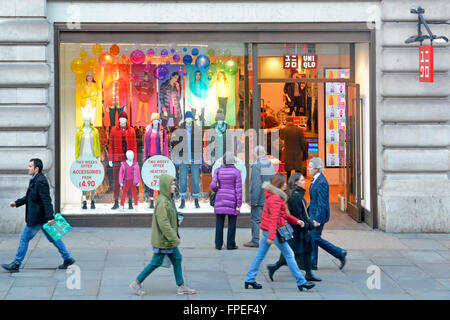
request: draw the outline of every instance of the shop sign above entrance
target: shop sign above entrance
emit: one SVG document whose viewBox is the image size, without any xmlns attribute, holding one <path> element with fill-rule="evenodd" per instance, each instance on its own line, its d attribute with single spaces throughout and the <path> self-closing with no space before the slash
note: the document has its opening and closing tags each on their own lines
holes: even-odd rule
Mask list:
<svg viewBox="0 0 450 320">
<path fill-rule="evenodd" d="M 296 55 L 284 55 L 283 64 L 283 68 L 286 69 L 296 69 L 299 67 L 298 62 L 298 56 Z"/>
<path fill-rule="evenodd" d="M 301 68 L 304 69 L 317 69 L 317 62 L 318 60 L 317 55 L 303 55 L 301 61 Z"/>
<path fill-rule="evenodd" d="M 419 81 L 422 82 L 434 82 L 434 53 L 433 46 L 420 46 L 419 51 Z"/>
</svg>

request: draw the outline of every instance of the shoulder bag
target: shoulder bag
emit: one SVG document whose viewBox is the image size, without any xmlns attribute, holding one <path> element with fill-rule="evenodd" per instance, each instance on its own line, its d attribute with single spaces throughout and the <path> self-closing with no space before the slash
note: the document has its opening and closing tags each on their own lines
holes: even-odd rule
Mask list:
<svg viewBox="0 0 450 320">
<path fill-rule="evenodd" d="M 288 223 L 283 226 L 278 228 L 277 229 L 277 236 L 280 243 L 286 242 L 287 241 L 291 239 L 293 239 L 293 230 L 292 226 Z M 268 206 L 267 205 L 267 210 L 270 216 L 270 211 Z"/>
<path fill-rule="evenodd" d="M 209 203 L 210 201 L 210 206 L 214 207 L 215 204 L 216 192 L 212 192 L 212 194 L 210 196 Z M 218 177 L 217 182 L 219 187 L 220 187 L 219 182 L 219 172 L 220 168 L 216 169 L 218 170 L 217 173 Z"/>
</svg>

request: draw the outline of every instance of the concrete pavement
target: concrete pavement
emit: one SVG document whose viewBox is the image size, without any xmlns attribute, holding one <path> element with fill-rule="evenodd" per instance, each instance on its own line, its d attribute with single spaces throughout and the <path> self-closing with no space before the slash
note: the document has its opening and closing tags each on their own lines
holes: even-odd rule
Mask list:
<svg viewBox="0 0 450 320">
<path fill-rule="evenodd" d="M 63 239 L 80 269 L 80 289 L 68 289 L 68 280 L 74 280 L 74 275 L 55 268 L 62 262 L 57 251 L 40 232 L 31 243 L 20 273 L 10 274 L 0 270 L 0 299 L 42 299 L 46 300 L 75 299 L 103 300 L 107 299 L 134 300 L 160 299 L 169 300 L 207 300 L 211 299 L 226 300 L 276 300 L 305 299 L 323 300 L 338 299 L 364 300 L 369 299 L 450 299 L 450 236 L 446 234 L 390 234 L 366 228 L 352 229 L 325 229 L 324 238 L 348 250 L 347 263 L 342 271 L 338 270 L 339 261 L 319 249 L 319 270 L 314 273 L 323 279 L 311 291 L 300 293 L 287 267 L 282 267 L 275 275 L 275 281 L 271 283 L 267 273 L 266 265 L 275 261 L 279 255 L 279 250 L 272 246 L 256 279 L 264 286 L 261 290 L 244 290 L 244 279 L 257 249 L 242 247 L 250 238 L 250 228 L 238 228 L 236 238 L 239 250 L 214 250 L 214 228 L 180 228 L 182 242 L 180 248 L 183 258 L 183 274 L 187 285 L 199 290 L 195 296 L 177 296 L 172 268 L 158 268 L 144 283 L 145 296 L 141 297 L 132 294 L 128 285 L 152 258 L 150 241 L 151 228 L 74 228 Z M 0 263 L 8 263 L 13 260 L 19 241 L 19 234 L 0 234 Z M 377 274 L 367 273 L 369 265 L 379 271 L 380 289 L 368 289 L 367 279 Z M 69 281 L 69 286 L 76 286 L 76 281 Z M 378 281 L 370 281 L 375 287 Z"/>
</svg>

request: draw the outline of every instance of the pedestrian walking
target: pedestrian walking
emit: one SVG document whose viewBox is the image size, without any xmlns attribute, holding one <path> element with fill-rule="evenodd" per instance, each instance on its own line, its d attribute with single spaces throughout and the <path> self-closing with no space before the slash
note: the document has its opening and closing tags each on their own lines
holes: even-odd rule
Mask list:
<svg viewBox="0 0 450 320">
<path fill-rule="evenodd" d="M 14 273 L 18 272 L 27 252 L 29 243 L 41 229 L 46 237 L 58 250 L 63 259 L 63 263 L 57 269 L 66 269 L 75 262 L 66 248 L 62 240 L 54 241 L 46 232 L 43 228 L 44 223 L 54 225 L 54 212 L 52 202 L 49 191 L 49 185 L 47 180 L 42 172 L 43 168 L 43 164 L 40 159 L 34 158 L 29 161 L 28 169 L 28 173 L 31 177 L 27 191 L 25 196 L 10 203 L 10 207 L 19 207 L 25 204 L 25 217 L 26 225 L 21 235 L 17 252 L 14 261 L 9 264 L 2 264 L 2 267 L 9 272 Z"/>
<path fill-rule="evenodd" d="M 256 159 L 255 163 L 251 166 L 250 188 L 251 220 L 251 231 L 252 237 L 249 242 L 244 243 L 244 247 L 252 247 L 259 248 L 260 232 L 260 222 L 265 200 L 264 193 L 264 189 L 262 189 L 262 184 L 269 181 L 271 176 L 275 173 L 273 165 L 267 157 L 264 147 L 260 146 L 255 146 L 254 152 Z"/>
<path fill-rule="evenodd" d="M 312 266 L 311 262 L 312 242 L 312 238 L 308 231 L 320 226 L 320 224 L 312 219 L 308 216 L 306 199 L 304 199 L 305 189 L 305 180 L 303 175 L 299 173 L 294 173 L 290 178 L 288 182 L 288 188 L 287 192 L 288 200 L 288 209 L 291 214 L 304 222 L 304 228 L 297 225 L 293 226 L 294 232 L 294 238 L 288 241 L 288 242 L 295 255 L 295 258 L 299 267 L 303 265 L 306 272 L 305 277 L 307 281 L 321 281 L 321 278 L 315 277 L 311 270 Z M 287 264 L 283 255 L 281 254 L 279 259 L 276 263 L 267 266 L 270 279 L 273 281 L 273 275 L 280 267 Z"/>
<path fill-rule="evenodd" d="M 189 288 L 185 286 L 182 271 L 182 256 L 178 248 L 180 242 L 180 238 L 178 232 L 178 228 L 179 224 L 177 211 L 173 199 L 173 195 L 176 188 L 176 179 L 170 175 L 162 174 L 159 183 L 160 193 L 156 202 L 154 213 L 152 219 L 152 235 L 151 242 L 154 254 L 151 263 L 145 267 L 143 271 L 138 276 L 129 286 L 135 294 L 142 295 L 146 293 L 142 290 L 142 283 L 150 274 L 163 264 L 165 256 L 169 258 L 172 264 L 176 282 L 178 287 L 177 294 L 195 294 L 196 290 Z"/>
<path fill-rule="evenodd" d="M 214 172 L 214 176 L 210 185 L 211 190 L 216 193 L 214 208 L 214 212 L 216 216 L 215 243 L 215 247 L 218 251 L 222 249 L 223 241 L 223 233 L 225 217 L 228 217 L 227 243 L 226 245 L 228 250 L 239 249 L 235 241 L 237 216 L 240 214 L 240 210 L 242 203 L 242 183 L 241 172 L 234 166 L 235 160 L 231 152 L 226 152 L 222 159 L 223 159 L 223 164 Z"/>
<path fill-rule="evenodd" d="M 286 206 L 287 196 L 283 190 L 286 190 L 285 176 L 281 174 L 276 174 L 271 177 L 270 181 L 263 184 L 266 199 L 262 215 L 260 229 L 261 227 L 263 236 L 259 248 L 247 274 L 244 285 L 245 289 L 251 287 L 254 289 L 261 289 L 262 285 L 256 282 L 256 278 L 261 264 L 272 244 L 275 244 L 284 256 L 291 273 L 295 278 L 298 289 L 302 292 L 304 288 L 311 289 L 316 285 L 312 282 L 307 281 L 298 267 L 294 258 L 294 254 L 287 242 L 281 242 L 277 233 L 277 229 L 285 225 L 286 220 L 292 224 L 297 224 L 303 227 L 305 222 L 290 215 Z"/>
<path fill-rule="evenodd" d="M 287 179 L 288 181 L 292 170 L 303 173 L 304 177 L 306 174 L 306 170 L 302 165 L 303 158 L 303 154 L 306 150 L 306 141 L 302 129 L 296 126 L 293 121 L 293 117 L 289 116 L 286 120 L 286 126 L 280 130 L 280 137 L 284 142 L 284 151 L 285 167 L 287 175 Z"/>
<path fill-rule="evenodd" d="M 343 268 L 346 262 L 347 251 L 332 244 L 321 237 L 325 223 L 329 221 L 330 214 L 329 201 L 329 186 L 327 180 L 323 174 L 323 169 L 324 167 L 321 158 L 316 157 L 311 159 L 309 163 L 308 170 L 311 176 L 313 177 L 309 191 L 310 195 L 309 215 L 311 219 L 316 220 L 320 225 L 318 228 L 314 229 L 310 232 L 313 242 L 313 249 L 311 257 L 312 259 L 312 269 L 317 271 L 318 263 L 318 247 L 320 247 L 331 255 L 340 260 L 341 263 L 339 269 Z"/>
</svg>

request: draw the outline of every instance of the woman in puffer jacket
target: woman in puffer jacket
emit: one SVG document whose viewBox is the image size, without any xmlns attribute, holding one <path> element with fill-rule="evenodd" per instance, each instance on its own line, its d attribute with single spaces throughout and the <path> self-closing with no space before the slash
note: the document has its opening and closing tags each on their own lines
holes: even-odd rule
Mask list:
<svg viewBox="0 0 450 320">
<path fill-rule="evenodd" d="M 257 254 L 251 265 L 245 281 L 245 288 L 251 287 L 254 289 L 261 289 L 262 285 L 256 282 L 256 278 L 261 264 L 267 253 L 273 243 L 277 246 L 285 258 L 291 273 L 295 278 L 298 289 L 302 292 L 304 288 L 309 289 L 313 288 L 315 284 L 306 280 L 295 261 L 294 254 L 292 250 L 287 242 L 280 242 L 277 232 L 278 228 L 286 224 L 286 220 L 292 224 L 297 224 L 304 228 L 304 222 L 289 214 L 286 203 L 287 199 L 287 194 L 282 190 L 286 190 L 285 176 L 281 174 L 276 174 L 271 177 L 270 182 L 265 182 L 262 187 L 265 189 L 265 203 L 261 219 L 260 228 L 262 231 L 262 237 Z"/>
<path fill-rule="evenodd" d="M 237 217 L 240 213 L 240 208 L 242 204 L 242 182 L 241 173 L 234 165 L 235 162 L 232 154 L 227 151 L 223 157 L 223 164 L 214 172 L 214 176 L 210 185 L 211 190 L 216 192 L 214 211 L 216 215 L 215 246 L 216 250 L 221 250 L 223 243 L 223 232 L 225 217 L 228 216 L 227 249 L 232 250 L 238 248 L 235 242 L 236 226 Z"/>
</svg>

